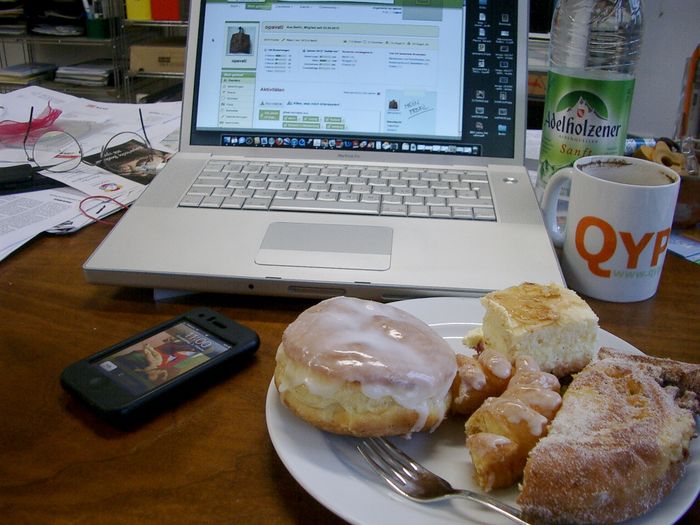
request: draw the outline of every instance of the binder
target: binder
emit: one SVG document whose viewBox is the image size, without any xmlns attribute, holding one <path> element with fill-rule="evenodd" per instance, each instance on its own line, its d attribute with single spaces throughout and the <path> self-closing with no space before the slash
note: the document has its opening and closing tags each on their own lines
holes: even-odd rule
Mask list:
<svg viewBox="0 0 700 525">
<path fill-rule="evenodd" d="M 188 20 L 189 18 L 190 4 L 190 0 L 179 0 L 180 6 L 181 19 L 184 20 Z"/>
<path fill-rule="evenodd" d="M 180 5 L 180 0 L 150 0 L 151 8 L 151 15 L 153 20 L 181 20 Z"/>
<path fill-rule="evenodd" d="M 127 19 L 134 20 L 152 20 L 151 7 L 151 0 L 126 0 L 126 13 Z"/>
</svg>

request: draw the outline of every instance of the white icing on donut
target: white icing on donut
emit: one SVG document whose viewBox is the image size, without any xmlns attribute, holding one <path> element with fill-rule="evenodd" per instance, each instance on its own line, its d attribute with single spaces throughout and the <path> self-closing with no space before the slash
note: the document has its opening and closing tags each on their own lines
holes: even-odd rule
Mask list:
<svg viewBox="0 0 700 525">
<path fill-rule="evenodd" d="M 375 399 L 390 395 L 399 405 L 419 411 L 419 420 L 427 418 L 428 408 L 426 402 L 445 399 L 457 369 L 455 354 L 446 342 L 426 324 L 402 310 L 386 304 L 346 297 L 335 297 L 321 302 L 302 313 L 284 332 L 282 343 L 287 357 L 300 365 L 306 366 L 330 379 L 359 383 L 365 396 Z M 310 384 L 308 376 L 292 380 L 308 386 L 312 392 L 319 393 L 316 385 Z"/>
</svg>

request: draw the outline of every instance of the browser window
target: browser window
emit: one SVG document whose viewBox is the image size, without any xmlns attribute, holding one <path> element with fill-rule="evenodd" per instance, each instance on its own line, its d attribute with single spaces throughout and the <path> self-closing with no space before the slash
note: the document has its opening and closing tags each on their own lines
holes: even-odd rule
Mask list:
<svg viewBox="0 0 700 525">
<path fill-rule="evenodd" d="M 249 2 L 210 0 L 204 4 L 193 128 L 193 138 L 203 144 L 287 147 L 338 147 L 510 157 L 513 150 L 513 109 L 516 50 L 516 11 L 488 5 L 496 0 L 429 2 L 422 4 L 392 0 L 368 2 L 291 1 Z"/>
</svg>

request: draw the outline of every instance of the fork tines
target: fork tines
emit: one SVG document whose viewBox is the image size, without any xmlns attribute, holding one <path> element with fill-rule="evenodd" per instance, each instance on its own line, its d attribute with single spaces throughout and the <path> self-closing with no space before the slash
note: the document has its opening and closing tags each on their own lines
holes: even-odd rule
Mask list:
<svg viewBox="0 0 700 525">
<path fill-rule="evenodd" d="M 408 465 L 416 471 L 420 470 L 423 467 L 388 440 L 385 438 L 370 438 L 364 441 L 365 446 L 371 449 L 382 457 L 392 462 L 397 467 L 403 470 L 407 470 L 406 467 Z"/>
<path fill-rule="evenodd" d="M 369 438 L 360 442 L 357 448 L 359 452 L 375 471 L 379 475 L 396 490 L 405 495 L 408 496 L 398 483 L 406 484 L 411 482 L 414 477 L 413 472 L 406 468 L 405 464 L 409 464 L 413 469 L 418 468 L 413 461 L 399 449 L 384 438 Z"/>
</svg>

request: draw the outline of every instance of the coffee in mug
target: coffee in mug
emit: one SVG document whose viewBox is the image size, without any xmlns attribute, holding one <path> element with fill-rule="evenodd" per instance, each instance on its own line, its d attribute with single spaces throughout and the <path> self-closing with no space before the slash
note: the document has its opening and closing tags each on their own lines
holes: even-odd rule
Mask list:
<svg viewBox="0 0 700 525">
<path fill-rule="evenodd" d="M 662 165 L 641 159 L 617 156 L 594 156 L 579 158 L 573 166 L 559 171 L 550 180 L 545 190 L 542 202 L 545 223 L 555 246 L 561 248 L 561 265 L 568 287 L 596 299 L 618 302 L 629 302 L 643 300 L 655 295 L 669 241 L 680 178 L 676 172 Z M 558 225 L 557 211 L 561 188 L 568 181 L 570 185 L 568 209 L 564 227 Z"/>
</svg>

